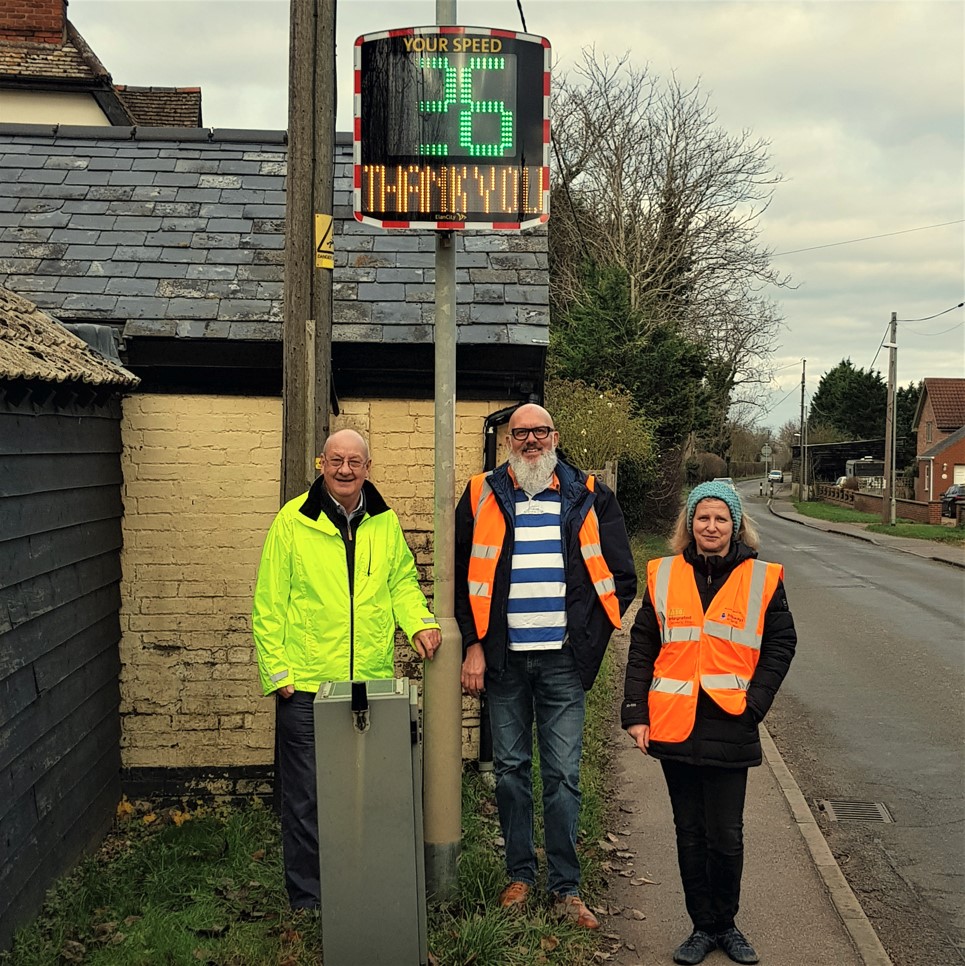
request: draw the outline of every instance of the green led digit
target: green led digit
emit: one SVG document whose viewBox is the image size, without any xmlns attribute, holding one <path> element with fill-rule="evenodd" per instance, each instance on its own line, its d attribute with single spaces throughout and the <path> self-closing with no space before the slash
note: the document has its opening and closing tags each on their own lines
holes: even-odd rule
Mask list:
<svg viewBox="0 0 965 966">
<path fill-rule="evenodd" d="M 471 57 L 468 66 L 461 70 L 460 99 L 462 106 L 459 119 L 459 143 L 472 157 L 500 157 L 513 150 L 513 114 L 506 109 L 504 101 L 488 101 L 472 99 L 472 71 L 477 70 L 505 70 L 505 58 L 492 56 L 487 57 Z M 499 142 L 476 144 L 473 135 L 473 114 L 500 114 Z"/>
<path fill-rule="evenodd" d="M 447 113 L 451 105 L 457 101 L 457 70 L 451 66 L 447 57 L 439 56 L 420 58 L 419 63 L 420 69 L 442 70 L 444 75 L 443 84 L 443 100 L 419 100 L 419 112 L 430 113 Z M 444 143 L 419 144 L 419 155 L 438 156 L 447 156 L 449 152 L 448 145 Z"/>
</svg>

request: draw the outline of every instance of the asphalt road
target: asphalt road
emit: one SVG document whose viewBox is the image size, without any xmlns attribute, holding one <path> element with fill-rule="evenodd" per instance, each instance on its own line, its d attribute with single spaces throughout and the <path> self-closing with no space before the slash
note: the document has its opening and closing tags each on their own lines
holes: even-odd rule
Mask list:
<svg viewBox="0 0 965 966">
<path fill-rule="evenodd" d="M 799 636 L 798 653 L 766 724 L 819 823 L 843 871 L 896 966 L 965 963 L 965 701 L 965 571 L 839 535 L 815 530 L 770 515 L 755 486 L 741 489 L 762 534 L 761 557 L 784 563 L 786 588 Z M 823 800 L 883 804 L 895 821 L 830 821 L 817 803 Z"/>
</svg>

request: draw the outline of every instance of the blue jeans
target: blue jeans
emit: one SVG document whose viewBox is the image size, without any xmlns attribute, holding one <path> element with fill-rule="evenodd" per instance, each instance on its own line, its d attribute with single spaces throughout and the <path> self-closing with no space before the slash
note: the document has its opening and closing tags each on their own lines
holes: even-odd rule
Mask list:
<svg viewBox="0 0 965 966">
<path fill-rule="evenodd" d="M 533 836 L 532 729 L 535 714 L 543 791 L 544 829 L 548 892 L 564 895 L 578 894 L 581 871 L 576 847 L 580 803 L 579 774 L 586 698 L 570 647 L 525 653 L 508 651 L 506 668 L 500 673 L 487 670 L 485 683 L 492 731 L 497 803 L 505 845 L 508 879 L 535 885 L 537 865 Z"/>
</svg>

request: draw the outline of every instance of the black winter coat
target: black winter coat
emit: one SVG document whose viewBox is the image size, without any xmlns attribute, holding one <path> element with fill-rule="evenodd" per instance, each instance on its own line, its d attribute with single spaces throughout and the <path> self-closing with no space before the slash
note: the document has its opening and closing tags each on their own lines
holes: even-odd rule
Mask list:
<svg viewBox="0 0 965 966">
<path fill-rule="evenodd" d="M 703 690 L 699 690 L 694 729 L 686 740 L 678 743 L 650 741 L 649 752 L 653 757 L 696 765 L 743 767 L 760 765 L 762 758 L 758 724 L 765 717 L 793 659 L 797 637 L 782 580 L 767 607 L 760 656 L 748 689 L 746 710 L 739 716 L 728 714 Z M 648 589 L 632 628 L 625 682 L 625 697 L 620 715 L 624 729 L 636 724 L 649 724 L 648 695 L 655 663 L 661 648 L 660 630 Z M 693 541 L 684 552 L 684 560 L 692 566 L 704 612 L 734 568 L 745 560 L 758 557 L 756 551 L 735 540 L 726 557 L 705 557 L 699 554 Z"/>
<path fill-rule="evenodd" d="M 601 551 L 612 574 L 622 616 L 636 595 L 637 579 L 622 511 L 613 491 L 597 479 L 593 492 L 586 487 L 587 474 L 559 458 L 556 469 L 561 492 L 561 529 L 566 582 L 567 635 L 585 691 L 592 686 L 614 629 L 596 593 L 583 560 L 578 533 L 591 506 L 595 509 L 599 523 Z M 506 522 L 506 538 L 497 562 L 488 632 L 482 642 L 488 669 L 499 671 L 505 667 L 508 648 L 507 610 L 514 540 L 515 514 L 514 485 L 505 462 L 492 472 L 489 482 Z M 454 613 L 463 638 L 463 652 L 478 639 L 468 594 L 468 573 L 474 523 L 468 484 L 455 510 L 455 574 Z"/>
</svg>

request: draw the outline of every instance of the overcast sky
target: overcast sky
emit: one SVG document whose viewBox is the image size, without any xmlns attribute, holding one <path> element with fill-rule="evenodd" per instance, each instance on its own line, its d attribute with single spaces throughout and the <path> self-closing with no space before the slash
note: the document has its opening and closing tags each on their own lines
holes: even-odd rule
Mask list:
<svg viewBox="0 0 965 966">
<path fill-rule="evenodd" d="M 798 288 L 773 293 L 787 322 L 773 360 L 774 380 L 761 423 L 775 428 L 799 417 L 802 359 L 806 359 L 808 399 L 823 373 L 848 356 L 856 366 L 887 372 L 887 349 L 880 349 L 892 311 L 898 314 L 898 380 L 901 385 L 928 376 L 965 376 L 965 308 L 945 312 L 965 299 L 965 5 L 959 0 L 757 0 L 520 0 L 528 31 L 548 37 L 553 47 L 556 70 L 565 71 L 585 44 L 618 58 L 628 51 L 634 64 L 663 77 L 674 71 L 684 85 L 699 79 L 723 127 L 736 133 L 745 128 L 770 141 L 774 167 L 785 177 L 761 223 L 762 238 L 775 254 L 774 266 L 792 276 Z M 288 0 L 70 0 L 68 16 L 118 83 L 148 86 L 201 86 L 205 126 L 278 130 L 287 127 Z M 352 44 L 357 35 L 387 28 L 435 23 L 435 0 L 339 0 L 337 14 L 338 130 L 351 131 Z M 465 25 L 523 29 L 517 0 L 459 0 L 458 21 Z"/>
</svg>

